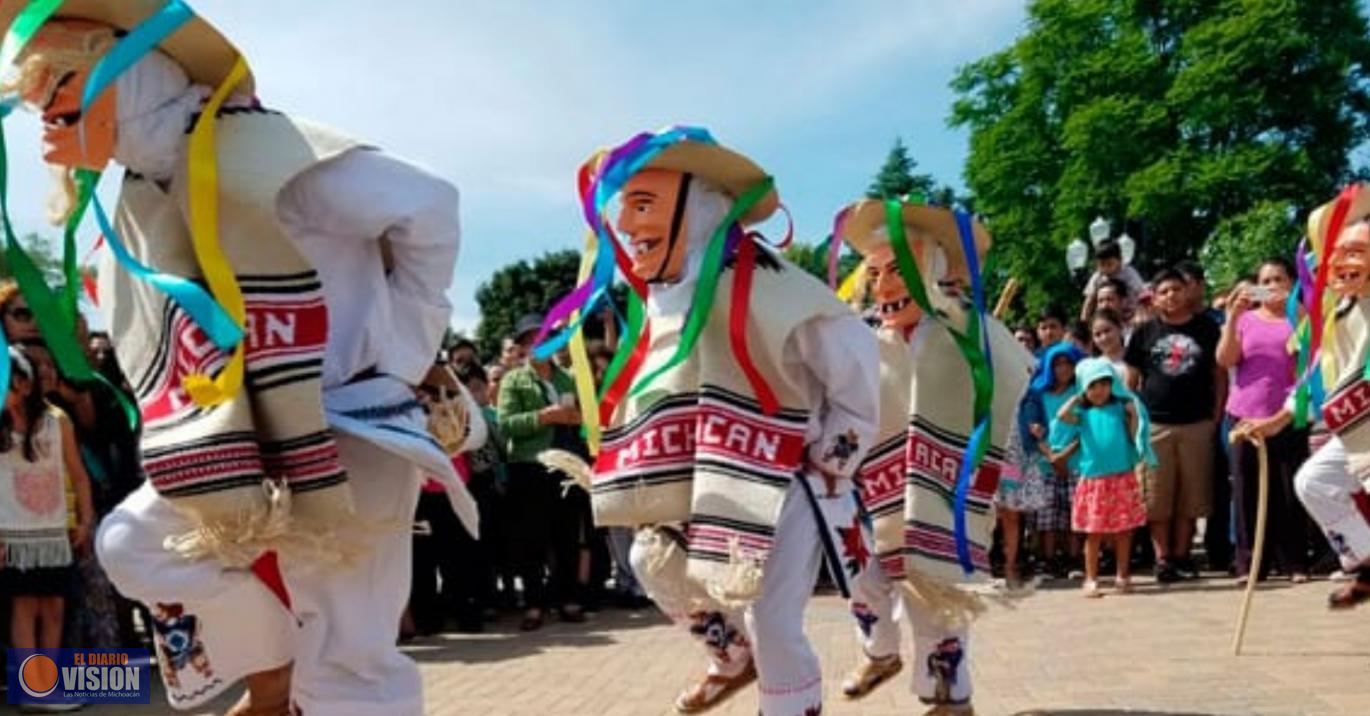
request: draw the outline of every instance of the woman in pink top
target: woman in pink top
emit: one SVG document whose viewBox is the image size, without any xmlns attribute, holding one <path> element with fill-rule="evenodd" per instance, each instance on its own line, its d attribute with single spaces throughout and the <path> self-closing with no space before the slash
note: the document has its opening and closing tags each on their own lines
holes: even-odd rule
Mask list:
<svg viewBox="0 0 1370 716">
<path fill-rule="evenodd" d="M 1228 297 L 1228 318 L 1223 327 L 1216 354 L 1217 362 L 1233 375 L 1226 408 L 1230 425 L 1268 417 L 1278 412 L 1295 383 L 1296 360 L 1289 348 L 1291 329 L 1284 312 L 1295 270 L 1284 258 L 1270 258 L 1260 264 L 1254 284 L 1241 285 Z M 1290 429 L 1267 440 L 1270 488 L 1266 540 L 1274 563 L 1295 582 L 1307 581 L 1308 518 L 1294 492 L 1293 479 L 1296 471 L 1308 455 L 1307 431 Z M 1247 579 L 1254 541 L 1258 490 L 1258 464 L 1254 446 L 1244 440 L 1229 447 L 1236 520 L 1237 554 L 1236 567 L 1239 579 Z"/>
</svg>

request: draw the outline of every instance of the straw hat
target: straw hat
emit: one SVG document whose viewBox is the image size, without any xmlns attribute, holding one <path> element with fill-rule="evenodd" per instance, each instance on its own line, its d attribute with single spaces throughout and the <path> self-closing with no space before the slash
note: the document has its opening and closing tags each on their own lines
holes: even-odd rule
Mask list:
<svg viewBox="0 0 1370 716">
<path fill-rule="evenodd" d="M 908 240 L 911 246 L 916 232 L 932 238 L 947 256 L 947 276 L 966 278 L 970 275 L 954 211 L 946 208 L 906 203 L 902 204 L 902 216 Z M 888 245 L 888 237 L 878 233 L 886 227 L 886 207 L 884 201 L 866 199 L 850 205 L 845 210 L 847 214 L 841 229 L 842 237 L 855 251 L 864 256 Z M 991 236 L 978 220 L 972 219 L 971 224 L 977 258 L 982 262 L 991 244 Z"/>
<path fill-rule="evenodd" d="M 1321 247 L 1326 241 L 1327 224 L 1331 219 L 1337 199 L 1334 199 L 1315 209 L 1308 218 L 1307 227 L 1310 239 L 1314 246 Z M 1370 217 L 1370 185 L 1361 184 L 1357 193 L 1346 216 L 1344 226 L 1348 226 L 1356 222 Z"/>
<path fill-rule="evenodd" d="M 238 50 L 220 33 L 206 21 L 196 15 L 163 40 L 159 48 L 184 68 L 192 81 L 215 88 L 228 76 L 239 54 Z M 54 15 L 54 19 L 77 19 L 93 21 L 129 31 L 160 10 L 165 0 L 65 0 Z M 16 1 L 0 3 L 0 27 L 8 28 L 25 3 Z M 250 73 L 237 87 L 238 93 L 251 94 L 255 86 Z"/>
<path fill-rule="evenodd" d="M 690 140 L 681 140 L 664 149 L 643 167 L 687 172 L 711 182 L 721 188 L 735 199 L 770 176 L 753 161 L 741 154 L 717 144 L 704 143 Z M 773 188 L 739 219 L 743 225 L 752 225 L 766 220 L 778 209 L 780 201 L 777 190 Z"/>
</svg>

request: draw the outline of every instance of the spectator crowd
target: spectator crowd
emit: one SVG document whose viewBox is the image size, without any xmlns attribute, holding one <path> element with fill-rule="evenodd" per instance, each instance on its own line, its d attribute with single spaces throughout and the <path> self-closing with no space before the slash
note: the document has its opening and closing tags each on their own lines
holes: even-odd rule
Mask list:
<svg viewBox="0 0 1370 716">
<path fill-rule="evenodd" d="M 1259 477 L 1255 446 L 1248 440 L 1229 440 L 1234 428 L 1278 414 L 1296 386 L 1296 357 L 1291 351 L 1292 326 L 1285 306 L 1294 281 L 1294 267 L 1284 257 L 1267 258 L 1233 286 L 1209 287 L 1203 267 L 1188 260 L 1157 272 L 1148 283 L 1122 261 L 1118 246 L 1106 242 L 1096 254 L 1096 268 L 1086 285 L 1078 319 L 1059 305 L 1046 306 L 1033 324 L 1016 327 L 1015 337 L 1039 358 L 1038 374 L 1019 414 L 1028 456 L 1048 487 L 1029 520 L 1019 508 L 1001 521 L 996 563 L 1009 587 L 1017 587 L 1029 573 L 1058 578 L 1083 578 L 1082 534 L 1070 531 L 1072 510 L 1080 510 L 1080 463 L 1049 447 L 1045 424 L 1074 389 L 1075 365 L 1087 355 L 1105 359 L 1145 406 L 1156 463 L 1135 473 L 1145 504 L 1145 525 L 1137 528 L 1125 565 L 1118 565 L 1119 583 L 1125 588 L 1128 567 L 1152 568 L 1160 584 L 1198 578 L 1205 567 L 1211 576 L 1266 579 L 1273 573 L 1300 583 L 1315 573 L 1336 573 L 1336 558 L 1294 494 L 1294 474 L 1320 440 L 1319 427 L 1287 429 L 1265 442 L 1269 458 L 1270 498 L 1266 531 L 1267 557 L 1258 575 L 1251 575 Z M 1085 590 L 1092 595 L 1096 586 L 1086 579 Z"/>
<path fill-rule="evenodd" d="M 1000 504 L 993 562 L 1007 589 L 1034 578 L 1083 579 L 1087 592 L 1097 595 L 1097 573 L 1117 570 L 1119 591 L 1124 591 L 1132 569 L 1151 569 L 1160 583 L 1228 574 L 1240 579 L 1280 576 L 1297 582 L 1335 569 L 1336 561 L 1293 493 L 1293 475 L 1319 439 L 1318 429 L 1288 429 L 1267 442 L 1271 479 L 1266 564 L 1251 575 L 1257 488 L 1255 447 L 1226 439 L 1233 426 L 1277 413 L 1295 386 L 1286 303 L 1295 272 L 1285 259 L 1267 259 L 1236 285 L 1212 290 L 1201 266 L 1187 261 L 1159 272 L 1147 282 L 1122 261 L 1116 246 L 1106 244 L 1096 254 L 1096 270 L 1085 286 L 1079 314 L 1052 304 L 1014 332 L 1020 343 L 1039 357 L 1037 374 L 1019 412 L 1021 472 L 1036 476 L 1024 493 Z M 451 629 L 472 634 L 508 612 L 526 632 L 539 629 L 551 618 L 573 623 L 606 606 L 640 610 L 650 604 L 627 564 L 630 530 L 594 526 L 587 494 L 538 461 L 540 452 L 553 447 L 589 458 L 566 352 L 545 361 L 531 352 L 542 319 L 534 314 L 519 321 L 496 356 L 482 356 L 475 343 L 462 339 L 446 347 L 435 367 L 461 383 L 478 404 L 490 438 L 481 449 L 454 458 L 481 510 L 480 538 L 468 536 L 437 482 L 426 487 L 415 514 L 412 597 L 398 636 L 403 640 Z M 0 458 L 13 478 L 0 481 L 0 524 L 6 535 L 3 608 L 9 613 L 8 645 L 16 647 L 115 647 L 148 645 L 147 618 L 110 586 L 90 544 L 97 522 L 142 482 L 136 427 L 125 416 L 134 392 L 120 371 L 110 335 L 82 330 L 82 345 L 102 380 L 78 386 L 62 378 L 22 296 L 10 282 L 0 286 L 0 310 L 12 367 L 0 440 Z M 1097 456 L 1059 454 L 1047 438 L 1047 426 L 1074 391 L 1076 364 L 1091 357 L 1107 363 L 1120 378 L 1113 394 L 1136 396 L 1149 414 L 1156 465 L 1137 474 L 1141 507 L 1113 515 L 1097 512 L 1104 461 Z M 24 547 L 24 530 L 42 531 L 30 508 L 52 498 L 68 504 L 64 544 Z M 612 325 L 588 346 L 597 384 L 614 354 Z M 1135 420 L 1131 409 L 1116 419 Z"/>
</svg>

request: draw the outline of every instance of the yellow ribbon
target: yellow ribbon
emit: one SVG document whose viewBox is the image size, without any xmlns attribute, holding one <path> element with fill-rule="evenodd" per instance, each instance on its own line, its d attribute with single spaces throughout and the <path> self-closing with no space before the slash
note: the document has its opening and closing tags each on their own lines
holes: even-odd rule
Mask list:
<svg viewBox="0 0 1370 716">
<path fill-rule="evenodd" d="M 587 446 L 592 455 L 598 455 L 601 436 L 597 395 L 584 338 L 583 328 L 578 328 L 571 336 L 568 345 L 571 357 L 571 368 L 581 412 Z M 587 231 L 576 286 L 584 283 L 589 276 L 594 265 L 597 249 L 597 242 L 593 231 Z M 576 326 L 580 313 L 579 309 L 571 314 L 571 324 Z"/>
<path fill-rule="evenodd" d="M 239 56 L 229 74 L 216 89 L 204 107 L 189 138 L 188 149 L 189 176 L 188 180 L 189 208 L 193 246 L 203 275 L 213 296 L 234 321 L 245 328 L 247 315 L 244 297 L 218 238 L 217 209 L 217 152 L 215 128 L 217 114 L 229 94 L 248 74 L 247 63 Z M 183 382 L 185 390 L 197 405 L 208 408 L 226 401 L 241 390 L 245 369 L 245 346 L 249 337 L 245 336 L 236 347 L 232 356 L 216 378 L 200 373 L 188 375 Z"/>
<path fill-rule="evenodd" d="M 864 260 L 855 267 L 842 282 L 836 293 L 837 297 L 844 302 L 850 302 L 860 289 L 864 288 L 864 281 L 867 271 L 866 264 Z"/>
</svg>

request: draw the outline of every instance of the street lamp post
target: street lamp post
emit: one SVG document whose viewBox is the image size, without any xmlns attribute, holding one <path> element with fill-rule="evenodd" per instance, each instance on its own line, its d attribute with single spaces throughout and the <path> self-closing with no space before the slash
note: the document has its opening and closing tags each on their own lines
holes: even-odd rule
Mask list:
<svg viewBox="0 0 1370 716">
<path fill-rule="evenodd" d="M 1095 248 L 1109 238 L 1111 233 L 1111 224 L 1101 216 L 1098 216 L 1089 226 L 1090 237 Z"/>
<path fill-rule="evenodd" d="M 1078 272 L 1086 267 L 1090 251 L 1088 244 L 1078 238 L 1068 245 L 1066 253 L 1066 261 L 1069 268 L 1072 272 Z"/>
</svg>

